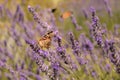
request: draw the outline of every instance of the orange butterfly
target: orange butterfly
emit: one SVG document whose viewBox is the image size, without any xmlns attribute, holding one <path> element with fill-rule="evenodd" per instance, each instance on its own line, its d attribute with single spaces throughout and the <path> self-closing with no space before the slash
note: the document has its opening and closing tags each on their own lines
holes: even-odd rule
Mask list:
<svg viewBox="0 0 120 80">
<path fill-rule="evenodd" d="M 51 44 L 52 38 L 54 36 L 54 32 L 52 31 L 49 32 L 39 39 L 38 43 L 40 47 L 40 48 L 44 49 L 42 48 L 47 48 L 48 49 L 49 48 Z"/>
<path fill-rule="evenodd" d="M 65 19 L 71 16 L 73 13 L 72 11 L 68 11 L 64 12 L 61 16 L 63 19 Z"/>
</svg>

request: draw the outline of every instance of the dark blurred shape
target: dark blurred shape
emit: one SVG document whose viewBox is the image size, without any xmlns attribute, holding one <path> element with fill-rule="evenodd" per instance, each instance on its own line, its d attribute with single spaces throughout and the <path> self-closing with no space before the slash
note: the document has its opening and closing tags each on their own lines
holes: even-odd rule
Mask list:
<svg viewBox="0 0 120 80">
<path fill-rule="evenodd" d="M 50 11 L 53 13 L 57 11 L 56 10 L 58 9 L 54 8 Z"/>
</svg>

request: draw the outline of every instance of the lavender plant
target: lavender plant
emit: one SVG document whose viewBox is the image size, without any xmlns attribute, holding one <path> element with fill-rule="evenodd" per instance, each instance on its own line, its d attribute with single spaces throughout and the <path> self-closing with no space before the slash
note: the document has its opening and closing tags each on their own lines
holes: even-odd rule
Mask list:
<svg viewBox="0 0 120 80">
<path fill-rule="evenodd" d="M 72 12 L 74 13 L 61 24 L 58 20 L 60 10 L 59 7 L 54 9 L 57 9 L 54 13 L 51 8 L 42 8 L 37 9 L 34 7 L 27 4 L 27 1 L 23 0 L 21 4 L 14 5 L 14 11 L 13 11 L 7 7 L 9 2 L 9 1 L 6 0 L 5 2 L 0 4 L 0 80 L 119 80 L 120 78 L 120 54 L 119 47 L 120 49 L 119 43 L 120 45 L 119 34 L 119 23 L 114 23 L 114 20 L 113 22 L 114 26 L 113 30 L 108 30 L 109 27 L 106 23 L 106 28 L 103 24 L 103 21 L 107 20 L 108 19 L 103 20 L 101 17 L 99 13 L 99 9 L 96 8 L 98 7 L 90 7 L 89 9 L 85 8 L 82 7 L 81 10 L 83 11 L 85 19 L 78 17 L 75 17 L 75 14 L 79 13 L 79 17 L 82 14 L 78 11 L 74 12 L 74 9 Z M 114 16 L 116 18 L 113 10 L 111 6 L 107 0 L 103 0 L 102 2 L 105 7 L 105 8 L 107 12 L 110 17 L 109 19 L 113 19 Z M 73 25 L 72 30 L 71 32 L 69 28 L 68 31 L 64 31 L 64 27 L 66 27 L 70 28 L 69 25 Z M 73 2 L 70 3 L 76 6 L 80 3 Z M 87 27 L 82 24 L 86 23 L 86 22 L 90 24 Z M 49 46 L 47 47 L 40 47 L 41 44 L 46 46 Z M 40 44 L 39 44 L 40 39 L 44 41 Z M 66 21 L 68 26 L 64 26 L 63 24 L 66 24 Z M 96 2 L 101 2 L 101 1 L 96 0 Z M 84 28 L 85 26 L 87 29 L 86 31 Z M 50 32 L 53 33 L 51 37 Z M 80 22 L 81 21 L 84 23 L 80 24 Z M 98 3 L 93 3 L 96 4 Z"/>
</svg>

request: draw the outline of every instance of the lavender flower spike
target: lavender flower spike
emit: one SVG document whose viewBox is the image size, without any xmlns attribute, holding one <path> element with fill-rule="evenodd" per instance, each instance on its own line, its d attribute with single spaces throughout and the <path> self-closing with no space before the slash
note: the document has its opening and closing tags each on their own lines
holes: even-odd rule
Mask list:
<svg viewBox="0 0 120 80">
<path fill-rule="evenodd" d="M 47 29 L 47 31 L 51 29 L 52 29 L 52 25 L 51 27 L 47 22 L 43 21 L 41 16 L 36 12 L 35 12 L 34 8 L 33 8 L 30 6 L 28 6 L 29 13 L 30 12 L 33 16 L 35 21 L 40 24 L 43 28 Z"/>
</svg>

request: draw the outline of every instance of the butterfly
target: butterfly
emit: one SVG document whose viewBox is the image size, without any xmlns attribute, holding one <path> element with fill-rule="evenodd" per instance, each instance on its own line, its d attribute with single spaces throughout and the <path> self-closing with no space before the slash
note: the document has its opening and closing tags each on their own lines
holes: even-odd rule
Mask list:
<svg viewBox="0 0 120 80">
<path fill-rule="evenodd" d="M 68 11 L 64 12 L 61 16 L 63 19 L 65 19 L 71 16 L 73 13 L 72 11 Z"/>
<path fill-rule="evenodd" d="M 45 48 L 47 49 L 50 48 L 51 42 L 54 35 L 54 33 L 55 32 L 52 31 L 48 32 L 43 36 L 39 39 L 38 43 L 41 49 L 42 47 L 42 49 Z"/>
<path fill-rule="evenodd" d="M 54 8 L 52 9 L 51 10 L 52 14 L 53 13 L 58 9 Z"/>
</svg>

